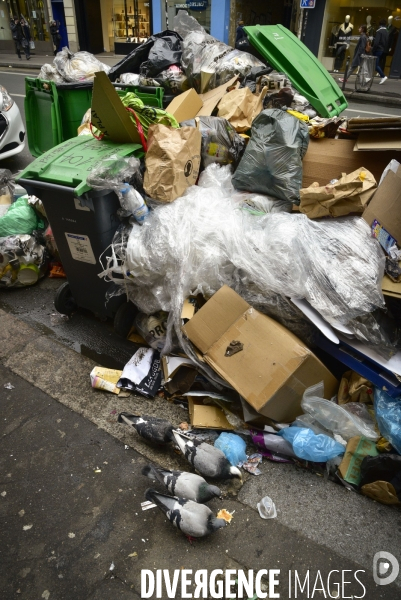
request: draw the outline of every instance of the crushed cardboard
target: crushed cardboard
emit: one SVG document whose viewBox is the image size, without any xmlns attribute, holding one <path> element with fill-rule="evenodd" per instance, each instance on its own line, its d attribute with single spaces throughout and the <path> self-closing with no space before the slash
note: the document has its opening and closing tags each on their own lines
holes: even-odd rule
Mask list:
<svg viewBox="0 0 401 600">
<path fill-rule="evenodd" d="M 362 216 L 367 223 L 371 227 L 379 224 L 383 230 L 392 236 L 399 246 L 401 243 L 401 169 L 399 168 L 396 174 L 390 170 L 386 175 L 384 179 L 377 189 L 365 211 Z"/>
<path fill-rule="evenodd" d="M 279 323 L 255 310 L 228 286 L 223 286 L 194 316 L 182 329 L 189 339 L 203 355 L 205 361 L 224 379 L 259 413 L 280 422 L 291 422 L 302 413 L 301 402 L 304 391 L 318 380 L 323 380 L 325 385 L 325 395 L 330 398 L 337 390 L 338 384 L 336 379 L 311 351 L 295 336 Z M 225 356 L 226 348 L 234 338 L 244 344 L 244 350 L 230 357 Z"/>
<path fill-rule="evenodd" d="M 234 428 L 228 421 L 223 411 L 220 407 L 210 404 L 205 405 L 199 397 L 188 395 L 188 407 L 191 426 L 195 428 L 201 428 L 225 430 L 234 430 Z"/>
</svg>

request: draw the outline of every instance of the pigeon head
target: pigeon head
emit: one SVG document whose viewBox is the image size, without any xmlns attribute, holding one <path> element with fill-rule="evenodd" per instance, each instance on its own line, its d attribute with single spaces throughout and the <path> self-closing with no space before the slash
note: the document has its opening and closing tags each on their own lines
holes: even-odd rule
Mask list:
<svg viewBox="0 0 401 600">
<path fill-rule="evenodd" d="M 208 518 L 208 522 L 207 527 L 209 532 L 214 532 L 221 528 L 226 526 L 227 522 L 223 519 L 215 517 L 212 513 Z"/>
<path fill-rule="evenodd" d="M 230 475 L 229 476 L 233 478 L 234 477 L 239 477 L 242 481 L 242 476 L 241 472 L 237 467 L 233 466 L 231 466 L 229 470 Z"/>
<path fill-rule="evenodd" d="M 210 500 L 215 497 L 221 497 L 221 490 L 216 486 L 207 484 L 206 481 L 199 486 L 198 495 L 198 502 L 206 502 Z"/>
</svg>

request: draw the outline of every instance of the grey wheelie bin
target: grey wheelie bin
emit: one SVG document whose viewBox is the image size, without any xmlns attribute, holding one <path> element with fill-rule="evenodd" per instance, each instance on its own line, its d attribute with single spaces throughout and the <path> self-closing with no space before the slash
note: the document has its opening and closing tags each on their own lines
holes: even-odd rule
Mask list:
<svg viewBox="0 0 401 600">
<path fill-rule="evenodd" d="M 18 181 L 30 194 L 36 196 L 42 200 L 59 252 L 68 281 L 59 288 L 55 298 L 55 308 L 63 314 L 70 314 L 78 307 L 87 309 L 102 318 L 114 318 L 118 308 L 126 301 L 125 296 L 114 296 L 106 304 L 106 295 L 112 284 L 97 276 L 103 270 L 99 258 L 110 244 L 120 223 L 117 212 L 120 207 L 117 195 L 111 190 L 96 191 L 88 187 L 86 183 L 87 175 L 100 160 L 112 155 L 117 155 L 121 157 L 133 155 L 139 157 L 143 155 L 142 147 L 137 144 L 118 144 L 106 141 L 101 142 L 89 136 L 81 136 L 69 140 L 47 152 L 28 166 L 19 176 Z"/>
</svg>

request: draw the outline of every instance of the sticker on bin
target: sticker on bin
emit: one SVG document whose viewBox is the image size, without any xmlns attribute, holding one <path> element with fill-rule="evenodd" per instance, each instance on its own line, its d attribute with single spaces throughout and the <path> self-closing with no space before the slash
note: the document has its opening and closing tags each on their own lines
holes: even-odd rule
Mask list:
<svg viewBox="0 0 401 600">
<path fill-rule="evenodd" d="M 92 250 L 91 244 L 88 236 L 84 235 L 74 234 L 65 232 L 67 240 L 73 259 L 84 262 L 92 264 L 96 264 L 96 259 Z"/>
<path fill-rule="evenodd" d="M 75 207 L 77 210 L 88 211 L 90 211 L 90 208 L 87 206 L 81 204 L 81 199 L 77 197 L 74 197 L 74 201 Z"/>
</svg>

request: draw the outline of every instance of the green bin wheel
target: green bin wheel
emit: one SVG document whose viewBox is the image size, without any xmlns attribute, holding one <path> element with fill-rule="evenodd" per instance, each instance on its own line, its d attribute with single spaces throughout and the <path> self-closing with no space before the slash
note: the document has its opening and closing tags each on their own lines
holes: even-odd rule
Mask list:
<svg viewBox="0 0 401 600">
<path fill-rule="evenodd" d="M 54 300 L 54 305 L 56 310 L 60 313 L 66 315 L 70 315 L 77 309 L 77 305 L 72 295 L 69 283 L 65 281 L 58 289 L 55 295 Z"/>
<path fill-rule="evenodd" d="M 134 304 L 128 301 L 121 305 L 118 309 L 115 315 L 114 320 L 114 330 L 116 334 L 122 337 L 127 338 L 133 324 L 134 319 L 138 311 Z"/>
</svg>

